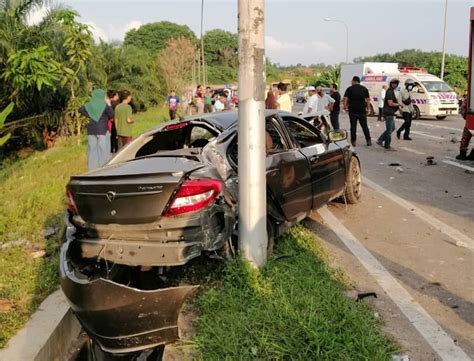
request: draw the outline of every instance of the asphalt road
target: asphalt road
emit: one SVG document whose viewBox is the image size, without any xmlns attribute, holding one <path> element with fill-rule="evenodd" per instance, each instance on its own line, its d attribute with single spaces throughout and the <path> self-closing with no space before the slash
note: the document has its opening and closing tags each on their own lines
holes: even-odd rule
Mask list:
<svg viewBox="0 0 474 361">
<path fill-rule="evenodd" d="M 385 128 L 385 123 L 376 121 L 376 117 L 369 117 L 369 125 L 374 145 L 367 148 L 361 129 L 358 129 L 358 144 L 355 148 L 361 160 L 363 176 L 363 197 L 360 204 L 348 207 L 340 203 L 334 203 L 327 207 L 341 225 L 332 227 L 318 214 L 314 214 L 307 223 L 322 239 L 335 265 L 343 268 L 351 279 L 355 290 L 376 291 L 379 297 L 374 303 L 385 322 L 385 327 L 401 344 L 405 351 L 415 360 L 458 359 L 440 356 L 439 350 L 450 346 L 474 359 L 474 162 L 454 160 L 459 150 L 459 142 L 465 120 L 456 115 L 443 120 L 425 119 L 414 121 L 412 128 L 412 141 L 397 140 L 394 135 L 391 142 L 396 152 L 388 152 L 374 143 Z M 387 272 L 381 275 L 370 271 L 370 265 L 358 255 L 354 254 L 336 233 L 344 226 Z M 409 307 L 416 306 L 434 320 L 435 327 L 418 327 L 416 316 L 399 305 L 406 301 L 387 285 L 387 276 L 404 288 L 411 299 Z M 347 114 L 341 113 L 341 128 L 349 130 L 349 120 Z M 435 165 L 427 165 L 427 159 L 434 156 Z M 446 333 L 447 337 L 438 339 L 440 328 Z M 397 129 L 402 123 L 402 119 L 396 119 Z M 298 106 L 293 110 L 298 111 L 302 106 Z"/>
</svg>

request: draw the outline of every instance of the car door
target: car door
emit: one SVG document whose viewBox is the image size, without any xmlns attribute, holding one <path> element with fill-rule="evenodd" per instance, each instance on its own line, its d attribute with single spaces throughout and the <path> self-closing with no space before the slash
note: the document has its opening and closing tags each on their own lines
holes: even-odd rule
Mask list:
<svg viewBox="0 0 474 361">
<path fill-rule="evenodd" d="M 284 115 L 282 118 L 284 124 L 295 145 L 308 161 L 311 174 L 311 180 L 313 196 L 313 203 L 312 208 L 317 209 L 329 201 L 334 196 L 344 189 L 345 179 L 345 169 L 342 149 L 332 142 L 328 142 L 326 138 L 314 127 L 303 119 L 293 116 Z"/>
<path fill-rule="evenodd" d="M 266 119 L 266 146 L 267 150 L 266 163 L 267 187 L 269 197 L 273 200 L 274 204 L 268 207 L 276 206 L 287 221 L 298 221 L 306 217 L 312 208 L 312 195 L 311 176 L 306 157 L 297 149 L 294 148 L 281 123 L 276 117 L 273 116 Z M 270 213 L 275 210 L 269 209 Z"/>
</svg>

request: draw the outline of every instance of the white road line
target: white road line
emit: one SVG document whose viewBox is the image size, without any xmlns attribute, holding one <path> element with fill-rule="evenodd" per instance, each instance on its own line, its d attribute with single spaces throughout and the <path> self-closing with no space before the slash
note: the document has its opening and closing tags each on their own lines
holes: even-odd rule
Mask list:
<svg viewBox="0 0 474 361">
<path fill-rule="evenodd" d="M 455 245 L 464 247 L 474 251 L 474 240 L 456 229 L 446 224 L 429 214 L 425 212 L 418 207 L 393 193 L 363 176 L 363 183 L 367 185 L 371 188 L 381 193 L 385 196 L 410 212 L 444 234 L 451 238 L 455 242 L 449 242 Z"/>
<path fill-rule="evenodd" d="M 408 292 L 361 243 L 326 207 L 319 209 L 318 212 L 324 220 L 361 263 L 376 280 L 386 293 L 396 304 L 403 313 L 430 345 L 436 353 L 440 356 L 442 360 L 456 360 L 458 361 L 471 360 L 468 356 L 427 312 Z"/>
<path fill-rule="evenodd" d="M 439 140 L 447 140 L 446 138 L 435 136 L 423 133 L 424 132 L 414 131 L 409 132 L 412 134 L 416 134 L 417 135 L 426 137 Z"/>
<path fill-rule="evenodd" d="M 463 132 L 463 129 L 456 128 L 444 126 L 437 125 L 425 123 L 423 123 L 420 121 L 414 121 L 413 120 L 412 125 L 429 127 L 434 128 L 443 129 L 452 131 Z M 403 123 L 403 119 L 396 119 L 396 121 Z"/>
<path fill-rule="evenodd" d="M 406 147 L 401 147 L 399 148 L 409 152 L 420 155 L 426 155 L 426 153 L 422 152 Z"/>
<path fill-rule="evenodd" d="M 467 166 L 454 161 L 448 160 L 442 160 L 442 162 L 447 164 L 455 166 L 460 168 L 463 169 L 474 172 L 474 168 L 472 167 Z"/>
</svg>

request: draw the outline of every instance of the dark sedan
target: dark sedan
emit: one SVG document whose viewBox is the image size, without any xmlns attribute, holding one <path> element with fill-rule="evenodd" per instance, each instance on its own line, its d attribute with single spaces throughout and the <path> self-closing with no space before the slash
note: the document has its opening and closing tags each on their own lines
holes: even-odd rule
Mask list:
<svg viewBox="0 0 474 361">
<path fill-rule="evenodd" d="M 136 351 L 171 342 L 178 336 L 177 317 L 182 304 L 195 287 L 180 285 L 172 275 L 193 259 L 205 255 L 224 257 L 234 249 L 233 241 L 238 226 L 237 127 L 237 112 L 223 112 L 199 116 L 165 124 L 139 136 L 104 167 L 72 178 L 67 186 L 68 206 L 66 237 L 61 252 L 62 287 L 75 313 L 88 334 L 107 352 L 118 353 Z M 315 210 L 335 198 L 342 197 L 349 203 L 357 203 L 361 194 L 361 175 L 359 161 L 346 139 L 345 131 L 331 131 L 327 136 L 303 119 L 286 112 L 266 111 L 266 138 L 267 198 L 269 243 L 268 252 L 272 249 L 274 239 Z"/>
</svg>

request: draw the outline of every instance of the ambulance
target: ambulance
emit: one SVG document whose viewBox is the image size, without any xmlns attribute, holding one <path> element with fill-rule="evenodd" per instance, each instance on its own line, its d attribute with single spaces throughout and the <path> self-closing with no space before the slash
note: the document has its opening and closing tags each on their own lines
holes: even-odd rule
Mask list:
<svg viewBox="0 0 474 361">
<path fill-rule="evenodd" d="M 368 88 L 371 99 L 371 108 L 370 115 L 375 115 L 378 111 L 378 99 L 384 84 L 388 85 L 391 80 L 395 78 L 400 79 L 400 85 L 397 92 L 403 87 L 406 80 L 410 79 L 414 81 L 415 87 L 411 93 L 412 103 L 414 107 L 414 119 L 418 119 L 423 116 L 432 116 L 438 119 L 443 119 L 452 114 L 458 114 L 459 107 L 457 95 L 449 85 L 439 78 L 429 73 L 424 68 L 408 67 L 399 67 L 397 63 L 377 63 L 348 64 L 341 66 L 341 95 L 351 84 L 352 77 L 356 75 L 361 78 L 361 84 Z"/>
</svg>

